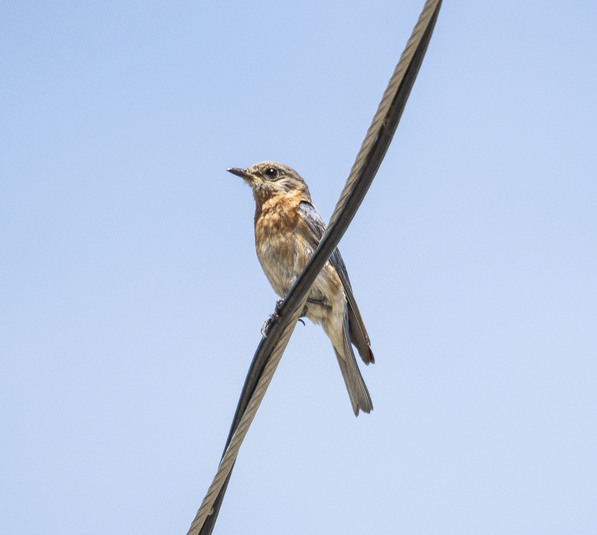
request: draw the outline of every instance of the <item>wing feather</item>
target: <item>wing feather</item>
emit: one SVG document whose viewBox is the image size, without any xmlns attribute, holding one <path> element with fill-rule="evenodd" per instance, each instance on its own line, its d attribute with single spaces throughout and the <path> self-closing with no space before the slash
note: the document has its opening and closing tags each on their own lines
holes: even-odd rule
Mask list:
<svg viewBox="0 0 597 535">
<path fill-rule="evenodd" d="M 356 347 L 363 361 L 367 364 L 375 361 L 370 345 L 370 340 L 354 296 L 346 268 L 339 250 L 336 248 L 330 257 L 330 262 L 334 267 L 343 285 L 347 299 L 349 318 L 349 332 L 351 341 Z M 315 249 L 318 245 L 325 231 L 326 226 L 323 220 L 313 205 L 306 201 L 300 201 L 298 208 L 299 212 L 311 231 L 310 237 L 311 241 L 310 245 Z"/>
</svg>

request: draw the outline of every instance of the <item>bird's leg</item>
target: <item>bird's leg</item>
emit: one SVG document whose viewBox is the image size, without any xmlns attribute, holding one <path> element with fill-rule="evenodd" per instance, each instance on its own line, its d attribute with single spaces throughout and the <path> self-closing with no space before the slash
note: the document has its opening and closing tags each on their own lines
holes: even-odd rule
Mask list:
<svg viewBox="0 0 597 535">
<path fill-rule="evenodd" d="M 283 300 L 279 299 L 276 303 L 275 309 L 273 314 L 270 314 L 269 318 L 265 321 L 261 329 L 261 334 L 265 339 L 269 330 L 273 322 L 279 317 L 279 313 Z"/>
</svg>

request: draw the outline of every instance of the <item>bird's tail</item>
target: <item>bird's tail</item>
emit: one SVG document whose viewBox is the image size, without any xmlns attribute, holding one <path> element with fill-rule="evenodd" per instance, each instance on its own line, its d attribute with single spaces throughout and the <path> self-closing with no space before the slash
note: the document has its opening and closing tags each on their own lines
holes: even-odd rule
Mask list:
<svg viewBox="0 0 597 535">
<path fill-rule="evenodd" d="M 343 343 L 341 348 L 334 347 L 335 352 L 344 381 L 346 385 L 353 409 L 357 417 L 360 410 L 369 414 L 373 408 L 372 401 L 366 385 L 361 374 L 354 354 L 349 336 L 348 316 L 346 316 L 343 332 Z"/>
</svg>

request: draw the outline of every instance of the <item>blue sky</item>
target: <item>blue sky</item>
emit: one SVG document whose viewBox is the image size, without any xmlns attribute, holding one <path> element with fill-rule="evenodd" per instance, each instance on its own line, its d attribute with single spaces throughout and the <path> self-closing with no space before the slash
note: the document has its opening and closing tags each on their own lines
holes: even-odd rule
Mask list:
<svg viewBox="0 0 597 535">
<path fill-rule="evenodd" d="M 276 298 L 259 266 L 253 247 L 251 190 L 224 170 L 271 158 L 293 166 L 306 178 L 319 211 L 328 219 L 388 80 L 424 2 L 68 2 L 22 2 L 1 4 L 0 301 L 0 423 L 3 429 L 0 505 L 5 533 L 185 533 L 214 475 L 246 371 Z M 355 420 L 330 344 L 319 326 L 299 324 L 241 451 L 215 533 L 594 534 L 597 530 L 597 430 L 597 207 L 596 4 L 592 2 L 446 2 L 398 131 L 369 194 L 340 245 L 378 362 L 363 370 L 376 410 Z"/>
</svg>

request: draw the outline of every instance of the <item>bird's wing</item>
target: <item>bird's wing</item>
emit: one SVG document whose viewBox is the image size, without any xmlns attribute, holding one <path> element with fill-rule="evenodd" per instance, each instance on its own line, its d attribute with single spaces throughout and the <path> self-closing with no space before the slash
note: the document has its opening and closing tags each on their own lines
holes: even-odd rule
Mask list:
<svg viewBox="0 0 597 535">
<path fill-rule="evenodd" d="M 370 340 L 354 296 L 344 261 L 337 247 L 330 257 L 330 261 L 336 270 L 344 287 L 347 299 L 349 316 L 350 336 L 352 343 L 356 346 L 363 361 L 367 364 L 374 362 L 374 357 L 370 345 Z M 322 237 L 326 227 L 324 222 L 320 215 L 312 204 L 306 201 L 301 201 L 298 206 L 298 210 L 310 230 L 309 241 L 313 248 L 316 249 Z"/>
</svg>

